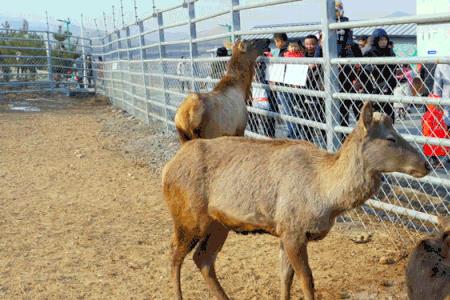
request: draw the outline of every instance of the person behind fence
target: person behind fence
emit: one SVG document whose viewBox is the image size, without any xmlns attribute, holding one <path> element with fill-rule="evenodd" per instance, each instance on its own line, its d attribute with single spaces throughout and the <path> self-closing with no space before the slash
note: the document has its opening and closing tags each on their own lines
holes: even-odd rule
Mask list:
<svg viewBox="0 0 450 300">
<path fill-rule="evenodd" d="M 93 87 L 92 83 L 93 83 L 93 64 L 91 55 L 87 55 L 86 58 L 87 77 L 88 83 L 88 88 L 92 88 Z"/>
<path fill-rule="evenodd" d="M 359 37 L 358 41 L 358 45 L 362 52 L 362 50 L 365 46 L 366 48 L 366 46 L 368 42 L 368 37 L 365 35 L 363 35 Z"/>
<path fill-rule="evenodd" d="M 251 105 L 256 108 L 267 111 L 274 112 L 278 112 L 278 107 L 276 103 L 276 95 L 267 87 L 255 87 L 252 92 L 252 100 Z M 274 117 L 266 116 L 249 112 L 249 125 L 251 131 L 257 133 L 261 132 L 268 137 L 275 137 L 275 129 L 276 121 Z M 259 61 L 256 66 L 257 70 L 255 74 L 255 82 L 263 84 L 268 84 L 266 77 L 267 63 L 264 61 Z M 264 52 L 264 57 L 272 57 L 271 49 L 268 47 Z"/>
<path fill-rule="evenodd" d="M 410 73 L 412 72 L 408 64 L 406 68 L 405 66 L 400 70 L 398 70 L 398 76 L 395 76 L 399 83 L 393 92 L 394 96 L 406 97 L 409 96 L 418 96 L 416 97 L 422 96 L 424 89 L 424 85 L 422 80 L 418 77 L 412 78 Z M 404 103 L 399 102 L 395 102 L 393 106 L 396 114 L 400 120 L 405 120 L 408 110 L 408 105 Z"/>
<path fill-rule="evenodd" d="M 301 115 L 303 119 L 324 123 L 325 121 L 324 100 L 316 96 L 311 96 L 301 95 Z M 313 64 L 309 64 L 306 85 L 306 89 L 318 91 L 323 89 L 323 84 L 322 80 L 323 76 L 320 65 Z M 306 36 L 304 41 L 305 53 L 305 57 L 311 58 L 316 57 L 322 57 L 322 52 L 319 46 L 319 38 L 315 35 L 310 34 Z M 313 141 L 314 133 L 314 127 L 301 126 L 303 137 L 310 141 Z M 325 137 L 325 131 L 320 130 L 323 139 Z"/>
<path fill-rule="evenodd" d="M 79 88 L 84 88 L 83 78 L 84 76 L 84 71 L 83 58 L 84 57 L 80 56 L 75 60 L 75 65 L 74 63 L 75 69 L 75 79 L 77 82 L 79 86 Z"/>
<path fill-rule="evenodd" d="M 374 65 L 365 65 L 360 77 L 363 85 L 366 91 L 372 94 L 392 95 L 397 83 L 395 76 L 396 65 L 390 64 L 378 64 Z M 373 44 L 371 50 L 366 53 L 363 57 L 395 57 L 395 54 L 392 49 L 388 47 L 389 41 L 389 37 L 385 30 L 381 28 L 377 28 L 372 32 Z M 391 117 L 394 123 L 395 121 L 395 114 L 393 104 L 388 102 L 381 103 L 375 103 L 374 109 L 385 113 Z"/>
<path fill-rule="evenodd" d="M 225 74 L 227 61 L 213 61 L 211 65 L 211 78 L 214 79 L 221 79 Z M 216 57 L 225 57 L 229 56 L 227 47 L 218 47 L 216 51 Z"/>
<path fill-rule="evenodd" d="M 16 65 L 17 63 L 16 70 L 16 80 L 20 80 L 21 79 L 21 75 L 24 76 L 24 69 L 21 65 L 23 64 L 22 59 L 22 55 L 20 51 L 17 51 L 16 54 Z"/>
<path fill-rule="evenodd" d="M 426 113 L 422 117 L 422 132 L 425 137 L 447 139 L 449 138 L 448 133 L 448 128 L 444 121 L 444 113 L 442 108 L 438 105 L 432 104 L 428 104 Z M 438 145 L 424 144 L 423 147 L 423 151 L 425 155 L 430 161 L 433 167 L 436 168 L 444 167 L 445 160 L 449 161 L 449 155 L 450 151 L 449 147 L 442 146 Z M 433 98 L 439 98 L 439 96 L 437 95 L 432 94 L 428 97 Z"/>
<path fill-rule="evenodd" d="M 353 65 L 347 64 L 349 65 L 340 65 L 338 77 L 339 85 L 339 91 L 342 93 L 361 93 L 363 90 L 360 79 L 361 73 L 361 65 L 357 64 Z M 342 58 L 357 57 L 363 57 L 360 46 L 353 39 L 353 32 L 349 29 L 344 30 L 339 30 L 337 34 L 337 45 L 338 57 Z M 350 125 L 349 118 L 352 111 L 357 121 L 359 118 L 359 113 L 363 103 L 357 100 L 343 99 L 339 106 L 340 118 L 340 125 L 348 127 Z M 345 17 L 344 14 L 343 5 L 341 1 L 336 1 L 336 22 L 348 22 L 349 18 Z M 340 137 L 342 143 L 345 135 L 341 133 Z M 367 42 L 367 37 L 364 41 Z"/>
<path fill-rule="evenodd" d="M 450 99 L 450 64 L 437 64 L 434 74 L 434 78 L 433 93 L 438 96 L 442 98 Z M 450 128 L 450 106 L 443 106 L 444 112 L 444 120 L 448 128 Z"/>
<path fill-rule="evenodd" d="M 176 70 L 176 74 L 179 76 L 183 76 L 185 75 L 186 65 L 185 58 L 186 57 L 182 56 L 180 57 L 181 61 L 178 62 Z M 184 92 L 185 90 L 186 81 L 183 79 L 179 79 L 180 87 L 181 91 Z"/>
<path fill-rule="evenodd" d="M 97 63 L 97 75 L 98 79 L 104 80 L 103 76 L 104 76 L 103 70 L 104 66 L 103 63 L 103 58 L 102 56 L 98 56 Z M 102 83 L 103 85 L 103 82 Z"/>
<path fill-rule="evenodd" d="M 299 44 L 300 43 L 289 43 L 288 46 L 288 51 L 285 52 L 284 57 L 304 57 L 304 53 L 301 48 Z"/>
<path fill-rule="evenodd" d="M 292 116 L 296 117 L 298 115 L 294 107 L 296 105 L 295 101 L 295 97 L 292 93 L 284 92 L 276 92 L 277 101 L 279 108 L 280 113 L 288 116 Z M 278 50 L 278 57 L 285 57 L 285 54 L 288 50 L 288 38 L 286 33 L 274 33 L 274 39 L 275 45 Z M 298 125 L 292 122 L 286 121 L 287 131 L 288 131 L 287 136 L 288 138 L 295 139 L 300 137 Z M 283 84 L 279 84 L 278 82 L 277 86 L 286 86 Z"/>
<path fill-rule="evenodd" d="M 425 86 L 424 92 L 424 96 L 429 96 L 429 95 L 434 93 L 434 77 L 435 71 L 437 64 L 433 63 L 426 63 L 422 64 L 418 64 L 418 72 L 420 76 L 420 77 L 423 81 Z M 426 111 L 426 106 L 425 109 Z"/>
</svg>

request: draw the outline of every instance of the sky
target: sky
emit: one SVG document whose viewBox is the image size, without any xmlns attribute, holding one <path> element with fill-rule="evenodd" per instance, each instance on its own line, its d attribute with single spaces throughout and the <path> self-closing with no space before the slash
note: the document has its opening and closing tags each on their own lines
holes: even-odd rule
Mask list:
<svg viewBox="0 0 450 300">
<path fill-rule="evenodd" d="M 112 28 L 112 5 L 115 5 L 116 25 L 121 24 L 120 0 L 81 0 L 71 1 L 49 0 L 2 0 L 0 15 L 3 20 L 7 17 L 27 18 L 31 22 L 45 21 L 45 13 L 47 9 L 51 23 L 60 18 L 70 18 L 75 23 L 79 23 L 81 14 L 84 14 L 84 24 L 93 27 L 95 18 L 99 29 L 104 29 L 103 12 L 107 15 L 108 28 Z M 303 0 L 302 2 L 259 10 L 255 13 L 248 13 L 241 16 L 241 21 L 245 16 L 245 21 L 250 25 L 263 25 L 263 22 L 275 24 L 318 21 L 320 17 L 320 0 Z M 416 0 L 343 0 L 346 14 L 351 20 L 382 17 L 400 11 L 410 14 L 415 14 Z M 224 3 L 228 3 L 232 0 L 199 0 L 196 5 L 198 11 L 204 14 L 225 8 Z M 152 0 L 135 0 L 138 8 L 138 14 L 140 18 L 147 16 L 152 13 Z M 131 23 L 134 19 L 134 0 L 123 0 L 125 19 L 125 23 Z M 157 8 L 169 7 L 181 3 L 182 0 L 155 0 Z M 241 4 L 264 2 L 264 0 L 241 0 Z"/>
</svg>

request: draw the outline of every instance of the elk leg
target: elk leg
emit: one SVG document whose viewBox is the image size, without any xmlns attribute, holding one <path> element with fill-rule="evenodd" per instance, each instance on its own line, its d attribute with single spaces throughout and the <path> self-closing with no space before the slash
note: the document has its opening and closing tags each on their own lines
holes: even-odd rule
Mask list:
<svg viewBox="0 0 450 300">
<path fill-rule="evenodd" d="M 283 243 L 280 240 L 280 263 L 281 295 L 280 299 L 285 300 L 289 300 L 290 298 L 290 292 L 293 280 L 294 272 L 294 270 L 290 263 L 288 258 L 284 249 Z"/>
<path fill-rule="evenodd" d="M 229 299 L 219 282 L 216 275 L 215 268 L 215 261 L 218 253 L 221 249 L 227 237 L 229 230 L 219 223 L 213 223 L 208 229 L 208 233 L 204 239 L 202 239 L 194 254 L 194 262 L 200 270 L 206 282 L 209 289 L 217 299 L 225 300 Z"/>
<path fill-rule="evenodd" d="M 308 261 L 307 248 L 306 241 L 299 242 L 298 240 L 283 239 L 283 243 L 284 249 L 289 260 L 295 272 L 299 277 L 301 282 L 301 286 L 304 296 L 305 300 L 314 300 L 314 286 L 312 274 Z"/>
<path fill-rule="evenodd" d="M 172 280 L 174 287 L 175 299 L 182 300 L 181 282 L 180 277 L 181 266 L 183 262 L 185 257 L 195 246 L 199 242 L 195 235 L 180 227 L 175 229 L 173 236 L 172 245 L 172 251 L 171 274 Z"/>
</svg>

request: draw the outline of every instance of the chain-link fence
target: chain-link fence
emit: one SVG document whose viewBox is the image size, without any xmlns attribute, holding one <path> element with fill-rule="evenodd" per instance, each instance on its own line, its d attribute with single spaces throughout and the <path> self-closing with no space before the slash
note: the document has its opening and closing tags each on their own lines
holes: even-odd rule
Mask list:
<svg viewBox="0 0 450 300">
<path fill-rule="evenodd" d="M 103 59 L 97 70 L 98 88 L 118 106 L 143 120 L 151 118 L 164 122 L 170 131 L 174 129 L 173 120 L 177 107 L 189 92 L 203 92 L 211 90 L 225 72 L 228 57 L 211 57 L 212 50 L 228 44 L 236 38 L 258 38 L 284 31 L 289 37 L 302 32 L 305 38 L 308 34 L 322 32 L 322 57 L 287 58 L 283 57 L 259 57 L 253 89 L 253 101 L 249 109 L 249 120 L 246 134 L 256 138 L 283 137 L 308 140 L 330 151 L 336 151 L 354 125 L 363 101 L 373 101 L 377 107 L 395 119 L 395 128 L 419 149 L 430 148 L 433 153 L 426 153 L 435 166 L 432 173 L 424 178 L 417 179 L 401 174 L 386 175 L 379 193 L 364 206 L 340 219 L 344 221 L 382 225 L 384 229 L 396 232 L 396 237 L 413 240 L 417 233 L 431 230 L 438 214 L 448 215 L 450 181 L 449 176 L 448 149 L 450 142 L 445 124 L 439 121 L 434 131 L 446 131 L 444 136 L 424 134 L 423 128 L 427 113 L 433 107 L 438 109 L 450 105 L 449 98 L 429 98 L 437 84 L 436 69 L 450 63 L 450 57 L 421 57 L 399 58 L 391 57 L 369 58 L 363 57 L 341 58 L 336 47 L 336 30 L 366 28 L 404 24 L 426 24 L 450 22 L 450 15 L 404 17 L 362 22 L 335 22 L 333 1 L 323 1 L 322 23 L 246 30 L 241 30 L 241 15 L 263 7 L 285 4 L 301 5 L 300 1 L 272 1 L 244 3 L 234 0 L 218 9 L 197 16 L 195 8 L 203 1 L 187 1 L 174 7 L 158 11 L 153 15 L 99 39 L 94 39 L 95 54 Z M 201 34 L 201 29 L 220 22 L 229 23 L 229 32 L 214 34 Z M 411 229 L 405 234 L 398 225 Z M 435 152 L 444 150 L 444 156 Z"/>
<path fill-rule="evenodd" d="M 95 87 L 93 72 L 93 62 L 90 54 L 92 51 L 90 39 L 74 35 L 70 32 L 61 29 L 57 32 L 22 29 L 15 29 L 3 26 L 0 30 L 0 94 L 22 93 L 51 92 L 62 92 L 66 93 L 77 92 L 87 92 Z"/>
<path fill-rule="evenodd" d="M 418 26 L 450 22 L 450 13 L 360 21 L 336 22 L 334 0 L 321 1 L 321 21 L 315 23 L 266 26 L 262 17 L 259 26 L 247 26 L 249 16 L 267 13 L 267 9 L 280 8 L 285 12 L 301 11 L 302 0 L 245 1 L 241 0 L 230 0 L 213 5 L 205 0 L 189 0 L 163 10 L 156 10 L 149 16 L 135 22 L 104 36 L 87 39 L 71 37 L 77 46 L 71 50 L 58 48 L 58 33 L 36 32 L 36 44 L 20 48 L 12 43 L 17 38 L 9 32 L 1 38 L 9 42 L 0 47 L 3 84 L 10 89 L 25 90 L 68 88 L 72 84 L 77 87 L 96 86 L 96 91 L 109 97 L 113 104 L 143 120 L 156 119 L 164 123 L 168 130 L 174 130 L 174 116 L 177 108 L 189 92 L 205 92 L 211 90 L 224 74 L 229 57 L 216 57 L 216 49 L 222 47 L 229 48 L 235 39 L 272 38 L 273 33 L 287 33 L 289 41 L 304 47 L 302 57 L 279 57 L 274 50 L 274 55 L 258 58 L 246 134 L 258 138 L 280 138 L 305 139 L 331 152 L 337 150 L 356 122 L 363 101 L 372 101 L 376 108 L 390 115 L 395 121 L 395 128 L 410 142 L 423 152 L 434 166 L 430 175 L 420 179 L 401 174 L 385 175 L 380 192 L 360 208 L 341 217 L 339 221 L 352 222 L 385 230 L 396 240 L 415 241 L 418 234 L 433 230 L 437 215 L 448 215 L 450 199 L 449 158 L 450 141 L 448 131 L 448 115 L 444 114 L 450 105 L 448 90 L 450 56 L 418 57 L 363 57 L 361 48 L 361 55 L 343 55 L 342 49 L 336 42 L 339 34 L 350 29 L 361 36 L 383 26 L 392 36 L 408 35 L 409 40 Z M 415 53 L 416 36 L 407 44 L 394 40 L 393 52 Z M 309 49 L 307 38 L 321 33 L 321 52 Z M 93 60 L 87 61 L 86 53 L 92 53 Z M 345 51 L 358 52 L 351 47 L 345 47 Z M 72 79 L 75 72 L 82 83 Z"/>
</svg>

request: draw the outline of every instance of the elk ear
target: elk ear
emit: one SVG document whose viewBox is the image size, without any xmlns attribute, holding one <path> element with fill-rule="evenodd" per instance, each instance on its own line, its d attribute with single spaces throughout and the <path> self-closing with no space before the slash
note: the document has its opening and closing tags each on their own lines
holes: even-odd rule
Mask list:
<svg viewBox="0 0 450 300">
<path fill-rule="evenodd" d="M 239 41 L 238 47 L 239 51 L 243 53 L 247 52 L 247 43 L 244 41 Z"/>
<path fill-rule="evenodd" d="M 359 120 L 360 127 L 365 128 L 363 129 L 368 130 L 370 127 L 372 122 L 373 114 L 373 108 L 371 102 L 366 102 L 363 106 L 361 110 L 361 112 Z"/>
</svg>

